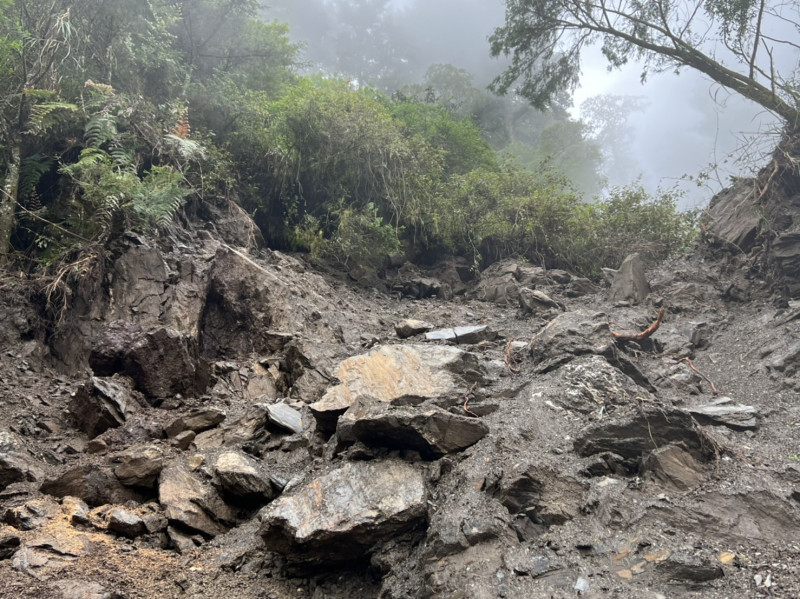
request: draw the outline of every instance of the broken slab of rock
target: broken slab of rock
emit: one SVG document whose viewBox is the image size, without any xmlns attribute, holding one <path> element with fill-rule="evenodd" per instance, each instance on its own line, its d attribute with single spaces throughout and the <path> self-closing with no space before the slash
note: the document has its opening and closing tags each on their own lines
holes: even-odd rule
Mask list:
<svg viewBox="0 0 800 599">
<path fill-rule="evenodd" d="M 266 406 L 268 419 L 270 423 L 291 433 L 298 434 L 303 432 L 302 414 L 297 410 L 283 403 L 277 403 Z"/>
<path fill-rule="evenodd" d="M 609 294 L 609 299 L 612 303 L 627 302 L 634 304 L 642 303 L 650 293 L 650 287 L 646 277 L 644 263 L 638 253 L 634 253 L 627 256 L 614 277 Z"/>
<path fill-rule="evenodd" d="M 638 462 L 643 455 L 655 449 L 671 444 L 681 443 L 692 456 L 702 460 L 710 449 L 698 430 L 692 416 L 681 410 L 646 406 L 641 411 L 631 408 L 628 412 L 613 416 L 589 425 L 578 434 L 574 442 L 574 450 L 583 457 L 606 452 L 616 454 L 628 460 L 627 466 L 632 473 L 638 471 Z"/>
<path fill-rule="evenodd" d="M 407 406 L 395 406 L 382 402 L 360 397 L 345 413 L 339 420 L 337 434 L 342 442 L 359 441 L 367 445 L 416 450 L 425 458 L 436 459 L 450 453 L 460 451 L 476 443 L 488 433 L 489 429 L 486 424 L 476 419 L 454 414 L 438 408 L 423 409 Z"/>
<path fill-rule="evenodd" d="M 398 461 L 381 462 L 351 462 L 281 496 L 262 511 L 260 533 L 268 549 L 284 554 L 291 561 L 331 568 L 358 560 L 368 553 L 376 543 L 412 531 L 421 531 L 426 527 L 427 514 L 426 489 L 421 471 L 410 464 Z"/>
<path fill-rule="evenodd" d="M 546 294 L 538 290 L 534 290 L 522 287 L 519 291 L 519 305 L 523 312 L 527 314 L 531 314 L 545 311 L 553 309 L 563 311 L 563 306 L 551 298 Z"/>
<path fill-rule="evenodd" d="M 133 538 L 143 535 L 147 532 L 147 527 L 143 519 L 135 513 L 122 508 L 115 508 L 108 513 L 107 529 L 112 532 Z"/>
<path fill-rule="evenodd" d="M 4 489 L 11 484 L 24 481 L 33 482 L 40 480 L 45 475 L 40 467 L 28 456 L 16 435 L 0 429 L 0 490 Z"/>
<path fill-rule="evenodd" d="M 755 407 L 747 405 L 737 404 L 729 397 L 719 397 L 711 403 L 690 408 L 689 412 L 702 424 L 725 426 L 737 431 L 754 430 L 758 429 L 758 414 Z"/>
<path fill-rule="evenodd" d="M 176 419 L 164 429 L 168 437 L 175 438 L 177 435 L 186 431 L 190 431 L 197 433 L 213 428 L 225 420 L 226 416 L 225 411 L 215 408 L 195 409 L 186 415 Z"/>
<path fill-rule="evenodd" d="M 428 399 L 459 398 L 470 385 L 470 380 L 480 379 L 479 365 L 475 356 L 457 348 L 446 346 L 414 345 L 387 345 L 375 349 L 365 354 L 348 358 L 341 362 L 333 374 L 341 383 L 328 389 L 321 400 L 309 405 L 320 431 L 331 433 L 335 430 L 338 418 L 360 397 L 370 397 L 380 401 L 397 405 L 417 405 Z"/>
<path fill-rule="evenodd" d="M 123 485 L 133 487 L 153 488 L 163 466 L 163 452 L 159 447 L 151 445 L 130 448 L 113 460 L 117 464 L 113 469 L 115 475 Z"/>
<path fill-rule="evenodd" d="M 491 341 L 498 337 L 497 333 L 489 328 L 488 325 L 473 325 L 469 326 L 462 326 L 437 330 L 428 332 L 425 335 L 426 340 L 433 341 L 450 341 L 459 344 L 475 344 L 484 341 Z"/>
<path fill-rule="evenodd" d="M 407 319 L 400 322 L 395 325 L 395 332 L 399 338 L 404 339 L 430 331 L 434 326 L 424 321 L 413 319 Z"/>
<path fill-rule="evenodd" d="M 694 487 L 703 480 L 702 465 L 690 454 L 675 444 L 655 450 L 644 459 L 642 469 L 652 474 L 653 478 L 668 487 L 681 491 L 686 491 Z"/>
<path fill-rule="evenodd" d="M 224 503 L 215 490 L 181 465 L 173 464 L 162 471 L 159 480 L 159 500 L 170 523 L 202 534 L 208 538 L 224 533 L 235 520 L 235 516 L 229 507 Z"/>
<path fill-rule="evenodd" d="M 107 504 L 122 504 L 128 501 L 140 502 L 144 499 L 139 493 L 122 485 L 110 471 L 91 464 L 84 464 L 70 469 L 55 479 L 46 480 L 40 487 L 41 492 L 57 497 L 65 497 L 70 496 L 78 498 L 84 501 L 90 506 L 94 507 Z"/>
<path fill-rule="evenodd" d="M 224 493 L 230 496 L 247 501 L 254 501 L 263 504 L 272 499 L 273 493 L 268 479 L 260 474 L 256 463 L 251 459 L 238 452 L 228 451 L 219 455 L 214 466 L 214 472 Z"/>
<path fill-rule="evenodd" d="M 112 428 L 120 427 L 133 414 L 140 411 L 141 407 L 132 394 L 132 390 L 121 380 L 115 380 L 98 377 L 92 377 L 89 381 L 79 387 L 69 403 L 70 417 L 77 428 L 93 438 Z"/>
</svg>

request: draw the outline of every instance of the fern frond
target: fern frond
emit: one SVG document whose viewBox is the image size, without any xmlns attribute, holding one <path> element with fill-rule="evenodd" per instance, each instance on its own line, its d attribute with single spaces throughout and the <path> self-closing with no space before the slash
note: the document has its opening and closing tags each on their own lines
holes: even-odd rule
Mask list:
<svg viewBox="0 0 800 599">
<path fill-rule="evenodd" d="M 117 124 L 117 120 L 115 115 L 106 110 L 101 110 L 90 117 L 85 127 L 84 133 L 85 141 L 90 148 L 98 148 L 107 142 L 111 141 L 118 135 Z"/>
<path fill-rule="evenodd" d="M 199 143 L 190 139 L 186 139 L 174 134 L 167 134 L 164 139 L 167 146 L 174 151 L 183 159 L 187 161 L 205 159 L 206 155 L 205 148 Z"/>
<path fill-rule="evenodd" d="M 18 197 L 23 198 L 27 197 L 32 194 L 39 182 L 42 176 L 51 169 L 55 161 L 53 157 L 47 156 L 38 153 L 22 159 L 20 166 L 20 170 L 18 190 Z"/>
<path fill-rule="evenodd" d="M 48 102 L 32 105 L 30 112 L 27 133 L 34 135 L 39 135 L 45 132 L 49 129 L 57 125 L 63 124 L 68 118 L 69 114 L 74 113 L 78 111 L 78 106 L 74 104 L 65 102 Z"/>
</svg>

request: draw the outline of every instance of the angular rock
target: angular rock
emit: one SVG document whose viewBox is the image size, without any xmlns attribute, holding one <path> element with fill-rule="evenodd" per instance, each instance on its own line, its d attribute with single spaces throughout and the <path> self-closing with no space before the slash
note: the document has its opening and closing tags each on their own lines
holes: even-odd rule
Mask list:
<svg viewBox="0 0 800 599">
<path fill-rule="evenodd" d="M 125 599 L 125 595 L 114 591 L 108 591 L 104 586 L 99 583 L 85 580 L 70 580 L 66 581 L 59 581 L 54 584 L 60 590 L 60 599 Z"/>
<path fill-rule="evenodd" d="M 178 418 L 169 424 L 165 429 L 167 436 L 173 438 L 185 431 L 191 431 L 198 433 L 207 430 L 216 426 L 225 420 L 227 414 L 223 410 L 216 408 L 204 408 L 191 411 L 189 414 Z"/>
<path fill-rule="evenodd" d="M 132 538 L 140 536 L 148 532 L 147 527 L 143 519 L 138 515 L 128 510 L 120 508 L 115 508 L 109 512 L 108 516 L 107 529 L 112 532 Z"/>
<path fill-rule="evenodd" d="M 298 434 L 303 432 L 302 414 L 298 411 L 283 403 L 277 403 L 266 406 L 269 421 L 273 424 L 294 434 Z"/>
<path fill-rule="evenodd" d="M 681 491 L 685 491 L 694 487 L 703 480 L 702 466 L 687 452 L 675 445 L 672 445 L 655 450 L 646 457 L 643 464 L 643 470 L 651 473 L 656 480 L 669 487 Z"/>
<path fill-rule="evenodd" d="M 508 510 L 510 514 L 523 514 L 538 525 L 560 525 L 580 515 L 581 502 L 588 485 L 572 478 L 548 469 L 535 466 L 530 466 L 521 472 L 512 471 L 505 475 L 497 487 L 490 489 L 494 495 Z"/>
<path fill-rule="evenodd" d="M 163 465 L 163 451 L 156 446 L 149 445 L 134 447 L 129 449 L 115 459 L 118 463 L 114 468 L 114 473 L 123 485 L 133 487 L 153 488 Z"/>
<path fill-rule="evenodd" d="M 708 232 L 717 240 L 737 248 L 739 252 L 747 253 L 753 246 L 757 236 L 763 215 L 752 201 L 753 195 L 752 182 L 742 178 L 741 182 L 723 190 L 712 198 L 707 212 L 708 218 Z"/>
<path fill-rule="evenodd" d="M 91 377 L 90 381 L 82 385 L 75 393 L 69 403 L 70 416 L 77 428 L 87 434 L 90 438 L 94 438 L 109 429 L 119 427 L 133 414 L 142 409 L 132 394 L 131 390 L 121 381 L 97 377 Z"/>
<path fill-rule="evenodd" d="M 17 529 L 26 531 L 35 529 L 40 527 L 56 517 L 61 511 L 57 503 L 51 498 L 35 499 L 20 505 L 8 508 L 3 515 L 3 520 L 10 525 Z"/>
<path fill-rule="evenodd" d="M 574 442 L 575 451 L 582 456 L 588 456 L 604 452 L 610 452 L 636 462 L 646 453 L 658 448 L 674 443 L 682 443 L 695 458 L 702 459 L 708 450 L 707 444 L 697 430 L 692 416 L 681 410 L 654 407 L 645 407 L 641 411 L 632 409 L 627 412 L 589 425 L 578 434 Z"/>
<path fill-rule="evenodd" d="M 319 429 L 325 432 L 333 432 L 338 418 L 360 397 L 365 396 L 396 405 L 409 404 L 418 404 L 428 399 L 461 396 L 464 388 L 468 388 L 467 377 L 480 377 L 478 363 L 473 355 L 456 348 L 445 346 L 413 345 L 389 345 L 377 348 L 366 354 L 352 357 L 341 362 L 333 375 L 342 383 L 328 389 L 322 399 L 309 406 Z"/>
<path fill-rule="evenodd" d="M 634 253 L 627 256 L 624 260 L 613 280 L 609 294 L 609 299 L 612 303 L 625 302 L 636 304 L 643 302 L 650 293 L 650 288 L 646 277 L 644 264 L 639 254 Z"/>
<path fill-rule="evenodd" d="M 168 269 L 160 251 L 156 248 L 142 244 L 133 245 L 114 262 L 111 289 L 114 300 L 110 312 L 110 319 L 117 319 L 129 322 L 156 322 L 162 310 L 162 299 L 168 279 Z"/>
<path fill-rule="evenodd" d="M 449 285 L 443 283 L 439 280 L 431 277 L 417 276 L 397 280 L 392 287 L 392 291 L 398 291 L 405 297 L 413 299 L 424 299 L 430 297 L 439 297 L 443 299 L 448 299 L 452 297 L 452 291 Z"/>
<path fill-rule="evenodd" d="M 520 307 L 524 313 L 529 314 L 540 312 L 552 309 L 559 310 L 563 310 L 563 307 L 554 300 L 544 293 L 538 290 L 533 290 L 526 288 L 519 289 L 519 303 Z"/>
<path fill-rule="evenodd" d="M 10 559 L 19 548 L 21 543 L 20 537 L 16 535 L 3 532 L 0 532 L 0 560 Z"/>
<path fill-rule="evenodd" d="M 0 430 L 0 490 L 4 489 L 11 484 L 24 481 L 33 482 L 40 480 L 44 475 L 43 471 L 25 451 L 17 436 L 7 431 Z"/>
<path fill-rule="evenodd" d="M 262 513 L 260 533 L 268 550 L 285 554 L 291 561 L 306 562 L 329 567 L 334 567 L 357 560 L 367 553 L 379 541 L 392 538 L 406 532 L 423 529 L 426 525 L 427 507 L 424 479 L 419 470 L 404 462 L 389 461 L 385 462 L 352 462 L 283 495 L 266 507 Z"/>
<path fill-rule="evenodd" d="M 100 376 L 108 376 L 117 373 L 130 377 L 134 382 L 136 389 L 140 391 L 153 403 L 180 394 L 190 396 L 203 392 L 207 383 L 205 367 L 198 359 L 195 339 L 169 327 L 146 327 L 123 322 L 108 327 L 92 349 L 89 359 L 93 371 Z"/>
<path fill-rule="evenodd" d="M 472 325 L 470 326 L 463 326 L 432 331 L 425 334 L 426 340 L 432 340 L 451 341 L 458 344 L 475 344 L 484 341 L 491 341 L 497 337 L 497 333 L 493 331 L 486 325 Z"/>
<path fill-rule="evenodd" d="M 198 436 L 193 430 L 184 430 L 176 434 L 169 443 L 174 447 L 182 451 L 187 450 Z"/>
<path fill-rule="evenodd" d="M 404 339 L 430 331 L 434 326 L 424 321 L 413 319 L 407 319 L 400 322 L 395 325 L 395 332 L 399 338 Z"/>
<path fill-rule="evenodd" d="M 349 441 L 360 441 L 367 445 L 404 449 L 411 449 L 419 452 L 423 457 L 435 459 L 450 453 L 460 451 L 476 443 L 488 433 L 489 427 L 480 420 L 450 413 L 438 408 L 424 409 L 401 406 L 395 406 L 379 401 L 359 398 L 339 420 L 337 431 L 340 440 Z"/>
<path fill-rule="evenodd" d="M 90 464 L 72 467 L 58 478 L 45 481 L 40 488 L 41 492 L 57 497 L 73 496 L 82 500 L 92 507 L 113 503 L 120 504 L 130 501 L 141 502 L 143 498 L 139 493 L 122 485 L 109 471 Z"/>
<path fill-rule="evenodd" d="M 758 429 L 758 414 L 755 407 L 747 405 L 737 404 L 729 397 L 720 397 L 708 404 L 690 408 L 689 411 L 701 424 L 720 425 L 739 431 Z"/>
<path fill-rule="evenodd" d="M 789 347 L 788 350 L 772 359 L 768 364 L 768 369 L 782 372 L 786 372 L 788 376 L 794 374 L 797 370 L 798 364 L 800 364 L 800 342 L 796 342 Z"/>
<path fill-rule="evenodd" d="M 164 509 L 169 522 L 199 532 L 208 537 L 213 537 L 226 531 L 229 525 L 233 523 L 235 518 L 232 512 L 221 500 L 213 489 L 180 465 L 171 465 L 163 470 L 159 479 L 159 501 Z"/>
<path fill-rule="evenodd" d="M 610 332 L 607 315 L 601 312 L 592 312 L 584 310 L 577 310 L 561 314 L 547 324 L 532 340 L 530 346 L 531 355 L 539 367 L 539 372 L 545 372 L 553 369 L 579 355 L 590 354 L 606 355 L 613 351 L 613 338 Z"/>
<path fill-rule="evenodd" d="M 520 266 L 516 261 L 506 260 L 491 265 L 481 273 L 481 280 L 475 292 L 478 298 L 486 301 L 502 305 L 510 304 L 515 305 L 519 300 L 519 294 L 520 284 L 517 279 Z M 520 273 L 524 278 L 526 273 Z"/>
<path fill-rule="evenodd" d="M 256 500 L 265 503 L 273 496 L 272 490 L 267 478 L 261 475 L 252 460 L 237 452 L 230 451 L 223 453 L 218 457 L 214 466 L 214 471 L 224 492 L 235 497 L 247 500 Z"/>
<path fill-rule="evenodd" d="M 694 556 L 690 556 L 672 555 L 666 560 L 656 564 L 655 569 L 655 573 L 658 578 L 667 581 L 672 581 L 696 583 L 704 583 L 724 577 L 724 571 L 720 565 Z"/>
</svg>

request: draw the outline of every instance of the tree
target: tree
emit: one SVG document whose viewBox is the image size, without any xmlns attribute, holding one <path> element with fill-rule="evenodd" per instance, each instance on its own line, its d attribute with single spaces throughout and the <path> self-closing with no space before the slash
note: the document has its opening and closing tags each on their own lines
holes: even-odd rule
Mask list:
<svg viewBox="0 0 800 599">
<path fill-rule="evenodd" d="M 788 55 L 795 56 L 794 63 L 788 70 L 793 72 L 799 47 L 796 36 L 800 27 L 800 4 L 777 0 L 507 0 L 506 23 L 490 36 L 492 54 L 511 56 L 511 65 L 491 83 L 494 90 L 505 93 L 521 79 L 519 92 L 536 106 L 546 107 L 558 91 L 575 87 L 579 77 L 581 51 L 586 47 L 599 42 L 610 67 L 620 67 L 631 59 L 642 60 L 644 79 L 649 72 L 688 67 L 698 70 L 719 84 L 740 94 L 779 116 L 791 130 L 800 127 L 800 90 L 797 79 L 781 73 L 781 61 Z"/>
</svg>

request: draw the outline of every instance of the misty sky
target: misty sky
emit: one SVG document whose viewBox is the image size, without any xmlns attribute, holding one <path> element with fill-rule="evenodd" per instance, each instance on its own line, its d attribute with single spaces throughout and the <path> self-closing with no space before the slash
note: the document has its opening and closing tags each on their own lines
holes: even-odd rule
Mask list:
<svg viewBox="0 0 800 599">
<path fill-rule="evenodd" d="M 646 107 L 628 118 L 632 136 L 631 155 L 636 158 L 636 167 L 629 172 L 629 182 L 640 178 L 649 191 L 677 186 L 686 191 L 683 208 L 703 207 L 713 194 L 728 183 L 730 175 L 747 175 L 767 161 L 766 152 L 776 144 L 776 137 L 761 137 L 761 147 L 745 146 L 755 133 L 774 131 L 776 120 L 761 108 L 721 88 L 690 69 L 684 69 L 679 76 L 669 72 L 651 76 L 643 86 L 640 82 L 640 68 L 633 64 L 620 71 L 608 72 L 599 50 L 584 55 L 582 82 L 574 97 L 573 117 L 580 117 L 580 105 L 586 98 L 602 94 L 644 96 Z M 490 57 L 487 39 L 495 27 L 503 24 L 505 3 L 501 0 L 393 0 L 393 6 L 400 11 L 414 9 L 414 14 L 423 16 L 416 26 L 406 30 L 416 47 L 422 45 L 417 59 L 428 63 L 420 68 L 422 73 L 429 64 L 449 63 L 474 73 L 476 84 L 484 85 L 501 70 L 501 63 Z M 696 177 L 703 171 L 709 172 L 711 179 L 702 188 L 682 177 Z M 305 39 L 311 52 L 320 40 Z M 746 157 L 744 164 L 737 162 L 737 155 Z"/>
</svg>

